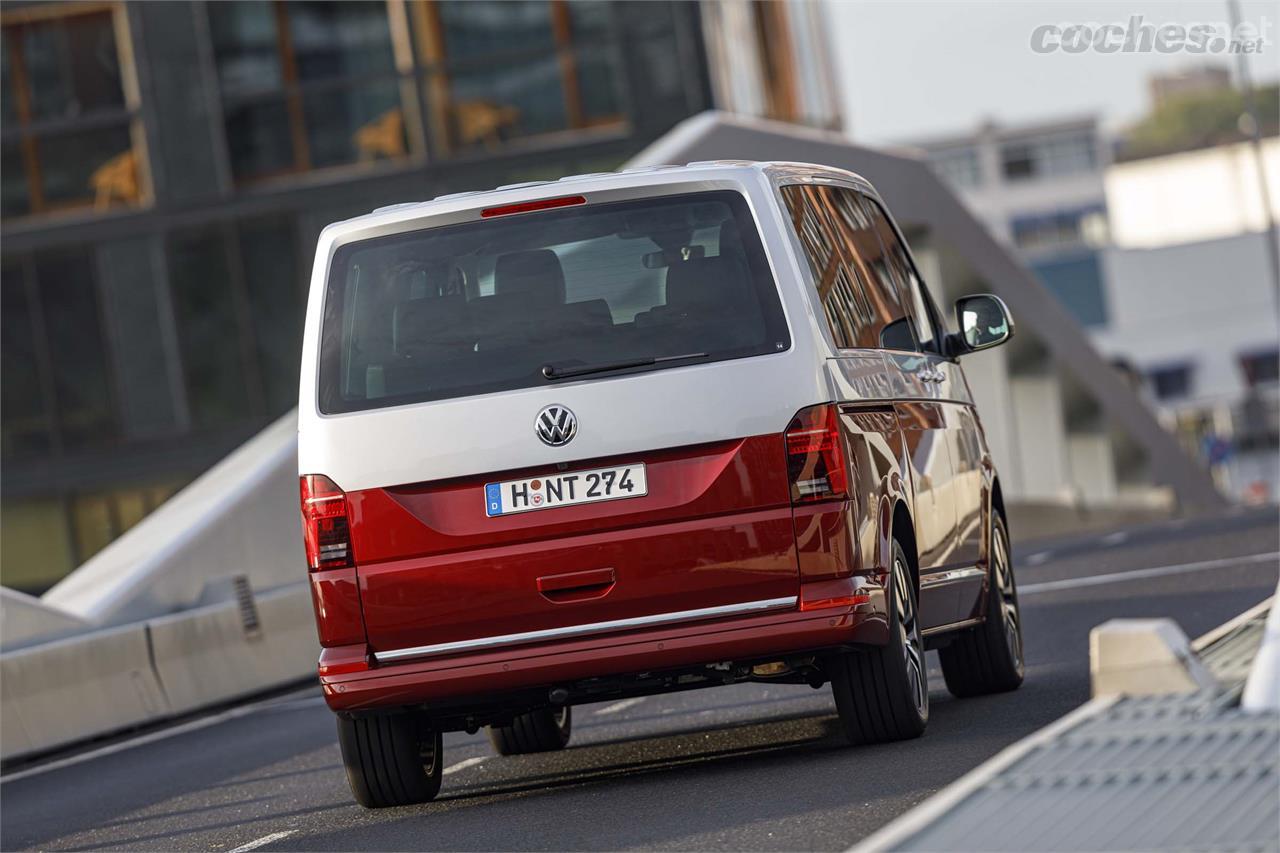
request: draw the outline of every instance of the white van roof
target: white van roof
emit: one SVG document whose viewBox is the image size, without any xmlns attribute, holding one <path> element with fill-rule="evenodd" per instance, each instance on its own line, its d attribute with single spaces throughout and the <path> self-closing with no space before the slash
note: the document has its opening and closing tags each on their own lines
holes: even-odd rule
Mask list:
<svg viewBox="0 0 1280 853">
<path fill-rule="evenodd" d="M 635 176 L 662 173 L 664 181 L 695 181 L 710 177 L 710 172 L 724 178 L 735 173 L 741 176 L 764 176 L 775 183 L 820 181 L 825 179 L 857 184 L 865 191 L 875 193 L 870 183 L 856 173 L 817 164 L 782 161 L 758 161 L 724 159 L 691 162 L 685 165 L 654 165 L 612 172 L 598 172 L 566 176 L 555 180 L 537 180 L 499 186 L 488 190 L 476 190 L 444 194 L 427 201 L 401 203 L 379 207 L 369 213 L 332 224 L 356 228 L 372 220 L 384 221 L 385 214 L 398 213 L 418 216 L 446 208 L 456 209 L 450 202 L 467 199 L 479 204 L 489 201 L 512 203 L 542 197 L 546 194 L 542 189 L 570 184 L 580 192 L 614 188 L 632 183 Z"/>
</svg>

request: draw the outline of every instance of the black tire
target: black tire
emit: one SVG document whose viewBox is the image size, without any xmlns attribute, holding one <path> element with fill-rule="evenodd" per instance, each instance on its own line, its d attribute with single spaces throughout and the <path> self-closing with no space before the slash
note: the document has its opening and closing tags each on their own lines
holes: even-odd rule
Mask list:
<svg viewBox="0 0 1280 853">
<path fill-rule="evenodd" d="M 830 677 L 843 735 L 852 744 L 871 744 L 914 738 L 924 733 L 929 713 L 927 673 L 924 660 L 924 648 L 917 616 L 915 587 L 904 550 L 894 539 L 889 589 L 890 639 L 884 647 L 854 650 L 829 660 Z"/>
<path fill-rule="evenodd" d="M 393 714 L 351 718 L 338 717 L 339 742 L 350 787 L 357 802 L 368 809 L 429 802 L 439 793 L 442 776 L 442 735 L 422 716 L 405 712 Z"/>
<path fill-rule="evenodd" d="M 958 635 L 946 646 L 938 650 L 946 687 L 957 698 L 1012 691 L 1021 685 L 1025 672 L 1020 613 L 1007 531 L 1004 521 L 996 512 L 992 515 L 990 574 L 985 618 L 983 623 Z"/>
<path fill-rule="evenodd" d="M 517 715 L 510 726 L 488 726 L 488 736 L 496 752 L 500 755 L 507 756 L 559 750 L 565 747 L 570 740 L 572 725 L 572 715 L 570 706 L 563 706 L 557 709 L 543 708 Z"/>
</svg>

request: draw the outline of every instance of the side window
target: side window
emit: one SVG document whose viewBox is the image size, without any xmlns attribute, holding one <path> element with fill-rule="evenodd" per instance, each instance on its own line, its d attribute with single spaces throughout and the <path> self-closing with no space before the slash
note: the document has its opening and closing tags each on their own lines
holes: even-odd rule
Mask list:
<svg viewBox="0 0 1280 853">
<path fill-rule="evenodd" d="M 813 272 L 819 296 L 836 345 L 841 348 L 880 348 L 912 350 L 917 348 L 898 286 L 890 270 L 890 259 L 878 237 L 874 219 L 855 191 L 831 186 L 795 185 L 782 188 L 783 196 Z"/>
<path fill-rule="evenodd" d="M 906 248 L 893 227 L 883 209 L 876 201 L 863 196 L 862 201 L 875 224 L 875 228 L 885 249 L 887 265 L 896 279 L 910 307 L 910 313 L 920 347 L 925 350 L 935 351 L 939 349 L 929 307 L 929 301 L 924 289 L 924 285 L 917 274 Z"/>
</svg>

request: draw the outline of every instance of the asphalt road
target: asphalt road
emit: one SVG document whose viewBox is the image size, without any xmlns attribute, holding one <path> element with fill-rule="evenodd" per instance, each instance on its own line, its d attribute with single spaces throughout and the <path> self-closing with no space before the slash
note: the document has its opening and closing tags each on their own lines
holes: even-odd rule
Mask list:
<svg viewBox="0 0 1280 853">
<path fill-rule="evenodd" d="M 505 759 L 493 756 L 483 735 L 447 734 L 445 783 L 438 801 L 421 807 L 366 812 L 352 803 L 341 767 L 332 717 L 314 688 L 110 746 L 106 755 L 90 753 L 11 774 L 0 785 L 0 849 L 113 847 L 174 850 L 323 849 L 565 850 L 632 849 L 843 850 L 1017 739 L 1063 715 L 1088 698 L 1088 629 L 1113 617 L 1172 616 L 1191 637 L 1203 633 L 1265 598 L 1277 585 L 1278 560 L 1247 557 L 1277 552 L 1280 536 L 1274 511 L 1168 524 L 1048 543 L 1014 544 L 1023 601 L 1028 674 L 1023 688 L 1014 694 L 958 701 L 948 695 L 933 661 L 930 728 L 920 740 L 869 748 L 845 748 L 834 735 L 834 706 L 829 690 L 800 686 L 744 685 L 575 708 L 574 742 L 562 753 Z"/>
</svg>

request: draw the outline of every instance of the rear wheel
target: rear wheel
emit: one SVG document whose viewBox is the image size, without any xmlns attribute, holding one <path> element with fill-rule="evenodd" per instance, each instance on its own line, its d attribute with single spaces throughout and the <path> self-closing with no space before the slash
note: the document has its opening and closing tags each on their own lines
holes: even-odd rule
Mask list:
<svg viewBox="0 0 1280 853">
<path fill-rule="evenodd" d="M 917 615 L 915 590 L 905 552 L 895 538 L 892 544 L 892 574 L 889 587 L 890 639 L 884 647 L 857 650 L 837 656 L 830 663 L 830 677 L 841 726 L 846 739 L 855 744 L 881 743 L 917 737 L 923 733 L 929 715 L 927 673 L 924 663 L 924 648 Z"/>
<path fill-rule="evenodd" d="M 1020 612 L 1006 528 L 1003 519 L 993 512 L 991 536 L 990 578 L 985 619 L 983 623 L 958 635 L 945 647 L 938 649 L 941 667 L 948 690 L 957 698 L 1010 691 L 1020 686 L 1024 677 L 1024 667 Z"/>
<path fill-rule="evenodd" d="M 421 714 L 401 713 L 352 718 L 338 717 L 339 742 L 350 787 L 357 802 L 368 809 L 428 802 L 439 793 L 442 775 L 442 736 Z"/>
<path fill-rule="evenodd" d="M 496 752 L 504 756 L 550 751 L 561 749 L 567 745 L 571 736 L 572 714 L 569 705 L 556 708 L 543 708 L 517 715 L 510 726 L 488 726 L 488 736 Z"/>
</svg>

